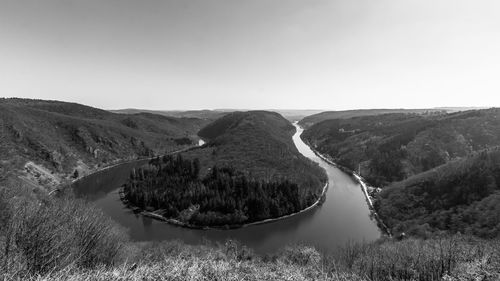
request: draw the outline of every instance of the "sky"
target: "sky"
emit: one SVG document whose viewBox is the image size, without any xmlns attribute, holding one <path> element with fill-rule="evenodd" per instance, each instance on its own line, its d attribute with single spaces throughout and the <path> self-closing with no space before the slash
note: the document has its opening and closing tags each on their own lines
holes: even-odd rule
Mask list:
<svg viewBox="0 0 500 281">
<path fill-rule="evenodd" d="M 247 109 L 329 109 L 334 110 L 364 108 L 423 108 L 447 106 L 500 106 L 500 1 L 492 0 L 280 0 L 0 0 L 0 97 L 19 97 L 70 101 L 107 109 L 132 108 L 155 109 L 209 109 L 224 108 Z"/>
</svg>

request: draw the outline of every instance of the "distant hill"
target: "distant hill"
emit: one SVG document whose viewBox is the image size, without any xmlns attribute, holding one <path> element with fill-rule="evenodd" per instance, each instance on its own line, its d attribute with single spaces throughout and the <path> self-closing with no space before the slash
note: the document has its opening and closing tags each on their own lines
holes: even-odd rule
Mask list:
<svg viewBox="0 0 500 281">
<path fill-rule="evenodd" d="M 419 114 L 441 114 L 449 112 L 461 111 L 460 108 L 435 108 L 431 109 L 362 109 L 356 110 L 334 111 L 328 111 L 308 116 L 302 119 L 299 123 L 302 127 L 307 128 L 315 124 L 326 120 L 337 119 L 347 119 L 355 117 L 368 116 L 385 114 L 394 113 L 401 113 L 410 114 L 414 113 Z"/>
<path fill-rule="evenodd" d="M 145 113 L 149 113 L 166 116 L 180 118 L 195 118 L 207 120 L 212 121 L 217 119 L 231 112 L 232 111 L 212 110 L 189 110 L 185 111 L 169 110 L 157 110 L 135 109 L 121 109 L 119 110 L 110 110 L 111 112 L 123 114 L 132 114 Z"/>
<path fill-rule="evenodd" d="M 247 111 L 249 110 L 226 109 L 204 110 L 188 110 L 184 111 L 178 110 L 156 110 L 134 109 L 122 109 L 118 110 L 110 110 L 111 112 L 123 114 L 131 114 L 144 113 L 144 112 L 156 114 L 173 117 L 184 118 L 197 118 L 209 120 L 215 120 L 229 113 L 239 111 Z M 283 109 L 269 109 L 268 111 L 276 112 L 280 114 L 288 120 L 294 122 L 303 119 L 304 117 L 322 112 L 322 110 L 297 110 L 289 109 L 291 110 Z"/>
<path fill-rule="evenodd" d="M 454 112 L 463 111 L 478 110 L 487 109 L 490 107 L 437 107 L 432 109 L 439 110 L 444 110 L 450 113 Z"/>
<path fill-rule="evenodd" d="M 0 164 L 1 184 L 16 182 L 33 186 L 42 186 L 50 189 L 71 178 L 81 176 L 102 166 L 122 160 L 161 154 L 179 148 L 197 139 L 197 131 L 208 121 L 194 118 L 175 118 L 146 113 L 126 115 L 113 113 L 103 110 L 74 103 L 54 101 L 19 99 L 0 99 Z"/>
<path fill-rule="evenodd" d="M 316 110 L 312 109 L 308 110 L 308 109 L 303 110 L 285 109 L 279 109 L 273 110 L 271 109 L 267 111 L 272 111 L 276 112 L 280 114 L 284 117 L 291 122 L 299 121 L 308 116 L 320 113 L 324 111 L 325 110 Z"/>
<path fill-rule="evenodd" d="M 490 151 L 483 151 L 466 158 L 454 161 L 393 184 L 383 189 L 377 197 L 376 209 L 387 225 L 396 233 L 404 232 L 421 236 L 425 236 L 436 230 L 445 230 L 476 235 L 487 238 L 500 237 L 500 152 L 497 148 Z"/>
</svg>

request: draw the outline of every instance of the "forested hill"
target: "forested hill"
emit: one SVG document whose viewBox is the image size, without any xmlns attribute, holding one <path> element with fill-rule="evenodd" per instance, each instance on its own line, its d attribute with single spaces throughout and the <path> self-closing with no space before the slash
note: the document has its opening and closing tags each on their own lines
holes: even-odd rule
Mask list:
<svg viewBox="0 0 500 281">
<path fill-rule="evenodd" d="M 340 164 L 356 170 L 361 166 L 361 173 L 372 185 L 383 186 L 395 181 L 399 181 L 459 158 L 465 157 L 476 151 L 500 145 L 500 109 L 487 109 L 485 110 L 470 111 L 434 116 L 428 116 L 413 114 L 391 114 L 344 119 L 328 120 L 319 123 L 304 131 L 303 138 L 321 152 L 330 156 Z"/>
<path fill-rule="evenodd" d="M 295 129 L 293 125 L 278 113 L 263 111 L 248 111 L 246 112 L 233 112 L 209 124 L 198 132 L 199 136 L 207 140 L 213 140 L 218 137 L 226 137 L 229 135 L 233 135 L 238 132 L 253 132 L 257 130 L 270 133 L 269 136 L 276 138 L 281 138 L 281 141 L 287 145 L 292 144 L 290 136 L 294 135 Z"/>
<path fill-rule="evenodd" d="M 114 113 L 78 104 L 54 101 L 19 99 L 0 99 L 0 184 L 13 186 L 14 183 L 32 186 L 42 186 L 48 189 L 53 188 L 62 182 L 84 174 L 105 165 L 121 160 L 160 154 L 183 147 L 197 139 L 196 133 L 207 121 L 194 118 L 175 118 L 145 113 L 128 115 Z"/>
<path fill-rule="evenodd" d="M 376 203 L 376 209 L 387 225 L 391 227 L 394 233 L 406 232 L 420 236 L 425 236 L 437 230 L 445 230 L 476 235 L 487 238 L 500 237 L 500 151 L 496 149 L 492 151 L 483 151 L 467 158 L 454 161 L 384 188 L 377 198 Z"/>
<path fill-rule="evenodd" d="M 214 165 L 221 166 L 229 166 L 246 173 L 259 180 L 273 180 L 285 178 L 299 184 L 305 192 L 312 191 L 316 192 L 320 190 L 327 177 L 319 166 L 300 154 L 292 140 L 295 129 L 287 120 L 278 113 L 263 111 L 249 111 L 247 112 L 234 112 L 219 119 L 200 130 L 199 135 L 208 142 L 203 148 L 192 151 L 185 155 L 191 158 L 196 157 L 200 159 L 202 168 L 202 174 L 207 173 L 208 169 Z"/>
<path fill-rule="evenodd" d="M 361 109 L 355 110 L 333 111 L 327 111 L 308 116 L 299 121 L 299 123 L 303 128 L 307 128 L 313 125 L 326 120 L 339 119 L 347 119 L 355 117 L 370 116 L 385 114 L 396 113 L 402 113 L 409 114 L 413 113 L 418 114 L 440 114 L 450 112 L 459 111 L 460 108 L 442 108 L 436 109 Z"/>
<path fill-rule="evenodd" d="M 383 188 L 376 200 L 376 208 L 382 218 L 396 234 L 403 231 L 415 234 L 424 235 L 437 230 L 446 230 L 454 232 L 465 232 L 487 237 L 498 236 L 500 227 L 499 206 L 499 179 L 500 109 L 493 108 L 440 115 L 392 114 L 322 121 L 305 131 L 303 138 L 319 151 L 330 156 L 335 162 L 354 170 L 361 169 L 361 174 L 370 184 Z"/>
</svg>

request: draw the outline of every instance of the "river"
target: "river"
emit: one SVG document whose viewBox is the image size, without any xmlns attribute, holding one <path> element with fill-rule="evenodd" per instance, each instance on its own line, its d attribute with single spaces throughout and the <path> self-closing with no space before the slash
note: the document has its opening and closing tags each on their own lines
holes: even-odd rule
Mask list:
<svg viewBox="0 0 500 281">
<path fill-rule="evenodd" d="M 297 131 L 292 138 L 297 148 L 302 154 L 318 164 L 326 170 L 329 180 L 329 186 L 324 203 L 316 208 L 287 219 L 272 223 L 231 230 L 200 230 L 183 228 L 171 225 L 137 214 L 124 207 L 118 193 L 120 187 L 127 179 L 131 169 L 146 162 L 142 161 L 117 166 L 92 175 L 74 183 L 73 188 L 77 197 L 84 197 L 91 201 L 106 214 L 125 228 L 133 241 L 170 240 L 180 240 L 189 244 L 198 244 L 206 241 L 217 242 L 223 242 L 229 239 L 235 239 L 259 253 L 268 253 L 273 252 L 291 244 L 301 243 L 315 246 L 320 250 L 331 251 L 348 241 L 373 241 L 381 236 L 381 232 L 372 218 L 360 185 L 352 177 L 326 162 L 314 154 L 312 150 L 299 138 L 303 130 L 296 125 Z"/>
</svg>

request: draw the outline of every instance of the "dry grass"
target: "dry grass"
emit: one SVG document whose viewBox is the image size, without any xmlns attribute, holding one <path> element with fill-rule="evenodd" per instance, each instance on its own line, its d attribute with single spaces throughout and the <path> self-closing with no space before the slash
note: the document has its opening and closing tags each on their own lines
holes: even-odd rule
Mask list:
<svg viewBox="0 0 500 281">
<path fill-rule="evenodd" d="M 230 240 L 222 245 L 204 245 L 190 246 L 177 241 L 163 242 L 132 243 L 120 236 L 113 223 L 84 203 L 65 199 L 36 202 L 17 196 L 6 196 L 0 191 L 0 280 L 207 280 L 373 280 L 417 280 L 421 281 L 444 280 L 450 281 L 469 280 L 500 280 L 500 240 L 482 240 L 466 236 L 443 236 L 425 240 L 410 238 L 401 241 L 385 240 L 365 244 L 349 243 L 332 254 L 322 254 L 310 246 L 290 246 L 273 255 L 256 255 L 250 249 Z"/>
<path fill-rule="evenodd" d="M 203 246 L 201 250 L 196 247 L 186 246 L 167 255 L 160 261 L 151 262 L 147 260 L 137 265 L 128 262 L 118 267 L 109 269 L 105 268 L 81 271 L 69 268 L 63 271 L 44 276 L 33 276 L 30 280 L 176 280 L 180 281 L 209 280 L 237 281 L 244 280 L 347 280 L 364 280 L 353 274 L 347 273 L 326 274 L 322 269 L 321 257 L 317 251 L 312 248 L 306 247 L 291 248 L 285 252 L 293 252 L 292 257 L 285 255 L 273 261 L 264 261 L 254 256 L 245 256 L 243 248 L 235 248 L 233 242 L 229 242 L 225 245 L 214 248 Z"/>
<path fill-rule="evenodd" d="M 42 198 L 39 202 L 19 196 L 10 198 L 8 203 L 0 197 L 0 226 L 0 272 L 9 278 L 22 278 L 39 274 L 44 275 L 72 267 L 79 268 L 94 268 L 101 265 L 113 265 L 122 252 L 126 238 L 113 222 L 99 211 L 78 200 Z"/>
<path fill-rule="evenodd" d="M 258 256 L 247 248 L 231 241 L 223 245 L 212 245 L 192 246 L 177 242 L 130 244 L 127 254 L 128 260 L 116 266 L 100 267 L 89 269 L 80 269 L 74 266 L 69 266 L 60 271 L 39 275 L 24 276 L 18 280 L 169 280 L 187 281 L 202 280 L 316 280 L 335 281 L 352 280 L 356 281 L 381 280 L 442 280 L 451 281 L 474 280 L 500 280 L 499 246 L 498 241 L 487 241 L 469 240 L 454 238 L 423 240 L 410 239 L 403 241 L 384 241 L 365 245 L 357 244 L 349 244 L 333 256 L 322 255 L 312 247 L 304 246 L 288 247 L 274 256 Z"/>
</svg>

